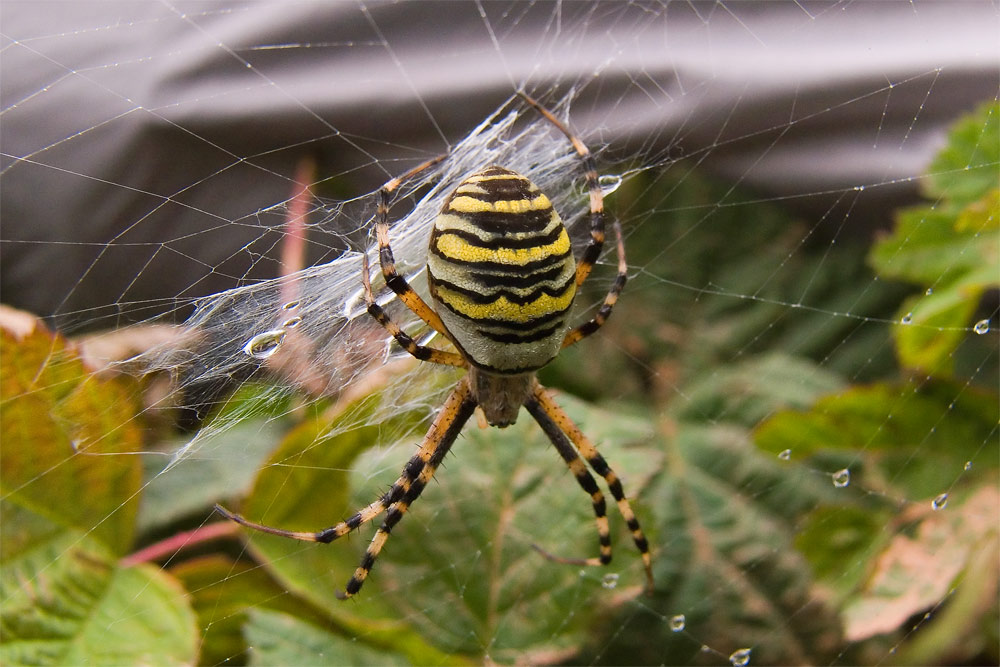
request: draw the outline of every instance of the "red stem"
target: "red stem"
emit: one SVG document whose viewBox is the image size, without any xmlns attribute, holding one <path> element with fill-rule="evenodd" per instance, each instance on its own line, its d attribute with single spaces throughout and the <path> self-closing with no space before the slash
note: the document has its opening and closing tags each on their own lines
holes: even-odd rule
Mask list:
<svg viewBox="0 0 1000 667">
<path fill-rule="evenodd" d="M 238 535 L 238 525 L 228 521 L 221 521 L 202 526 L 196 529 L 179 533 L 124 557 L 118 563 L 124 568 L 174 555 L 178 551 L 184 548 L 217 539 L 232 537 Z"/>
</svg>

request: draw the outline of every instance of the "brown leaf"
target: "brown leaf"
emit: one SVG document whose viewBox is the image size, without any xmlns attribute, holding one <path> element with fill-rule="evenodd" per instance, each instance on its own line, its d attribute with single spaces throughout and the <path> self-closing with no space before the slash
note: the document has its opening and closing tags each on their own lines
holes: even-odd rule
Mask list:
<svg viewBox="0 0 1000 667">
<path fill-rule="evenodd" d="M 846 638 L 855 641 L 893 631 L 913 615 L 934 606 L 948 594 L 954 580 L 967 566 L 969 561 L 985 538 L 996 534 L 1000 520 L 1000 492 L 991 484 L 977 490 L 964 504 L 957 506 L 954 502 L 937 511 L 931 510 L 931 502 L 927 501 L 928 515 L 920 524 L 915 539 L 905 535 L 897 535 L 876 562 L 875 569 L 863 593 L 845 609 Z"/>
</svg>

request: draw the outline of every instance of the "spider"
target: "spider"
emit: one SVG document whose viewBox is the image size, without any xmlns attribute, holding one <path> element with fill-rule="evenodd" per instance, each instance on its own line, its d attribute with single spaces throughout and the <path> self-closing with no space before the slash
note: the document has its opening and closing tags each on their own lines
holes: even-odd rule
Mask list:
<svg viewBox="0 0 1000 667">
<path fill-rule="evenodd" d="M 581 161 L 589 193 L 590 239 L 577 264 L 565 227 L 546 196 L 524 176 L 498 165 L 489 166 L 466 177 L 446 199 L 431 231 L 427 262 L 430 292 L 435 308 L 428 305 L 396 270 L 390 242 L 388 212 L 391 196 L 402 183 L 440 162 L 446 155 L 428 161 L 383 185 L 378 194 L 376 229 L 380 265 L 386 284 L 409 310 L 453 345 L 455 352 L 419 344 L 377 305 L 370 284 L 368 257 L 364 254 L 362 275 L 367 311 L 411 356 L 423 361 L 463 368 L 468 370 L 448 396 L 417 451 L 388 492 L 342 522 L 318 532 L 289 531 L 254 523 L 217 505 L 215 510 L 233 521 L 258 531 L 304 541 L 327 543 L 346 535 L 385 511 L 385 517 L 339 599 L 351 598 L 361 589 L 392 530 L 426 486 L 478 405 L 490 426 L 505 427 L 514 423 L 522 406 L 535 419 L 592 502 L 599 540 L 599 556 L 587 558 L 561 558 L 534 547 L 549 559 L 559 562 L 591 566 L 609 564 L 612 554 L 605 498 L 584 462 L 605 480 L 645 565 L 648 592 L 653 582 L 649 544 L 623 491 L 621 481 L 585 434 L 574 424 L 534 375 L 563 349 L 596 332 L 608 318 L 626 282 L 627 265 L 619 222 L 612 222 L 617 241 L 618 274 L 595 316 L 572 329 L 566 323 L 577 289 L 584 283 L 600 254 L 605 238 L 603 198 L 592 156 L 582 141 L 541 104 L 523 93 L 519 96 L 567 137 Z"/>
</svg>

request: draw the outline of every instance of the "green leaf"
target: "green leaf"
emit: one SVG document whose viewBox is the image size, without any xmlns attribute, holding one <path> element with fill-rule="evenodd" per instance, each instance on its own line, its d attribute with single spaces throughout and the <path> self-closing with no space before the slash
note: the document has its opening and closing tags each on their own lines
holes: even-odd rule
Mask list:
<svg viewBox="0 0 1000 667">
<path fill-rule="evenodd" d="M 963 208 L 980 199 L 985 192 L 996 187 L 1000 173 L 1000 103 L 988 102 L 958 121 L 950 131 L 946 147 L 939 152 L 929 167 L 926 191 L 926 196 L 931 199 L 941 198 L 953 203 L 956 208 Z"/>
<path fill-rule="evenodd" d="M 175 462 L 166 457 L 149 457 L 144 460 L 144 476 L 148 480 L 144 486 L 138 519 L 140 531 L 146 531 L 166 525 L 183 517 L 197 513 L 203 517 L 207 507 L 225 497 L 230 497 L 249 490 L 264 461 L 272 452 L 284 433 L 281 425 L 271 420 L 251 420 L 234 425 L 221 432 L 211 435 L 207 444 L 203 444 L 197 455 Z"/>
<path fill-rule="evenodd" d="M 171 568 L 170 573 L 182 581 L 191 594 L 201 632 L 202 643 L 200 661 L 203 665 L 237 661 L 247 654 L 249 644 L 253 646 L 255 659 L 260 660 L 261 645 L 256 640 L 248 642 L 247 623 L 253 621 L 255 612 L 279 612 L 294 623 L 311 628 L 323 628 L 323 635 L 336 644 L 349 643 L 360 655 L 399 654 L 415 663 L 456 664 L 456 660 L 435 651 L 400 621 L 352 615 L 351 605 L 327 599 L 324 607 L 294 593 L 294 588 L 300 580 L 294 573 L 287 579 L 293 583 L 293 590 L 271 576 L 267 570 L 249 563 L 232 561 L 227 557 L 215 555 L 190 560 Z M 318 660 L 314 658 L 288 663 L 281 659 L 270 664 L 307 664 Z M 331 572 L 324 572 L 324 578 L 330 578 Z M 343 662 L 353 662 L 345 656 Z"/>
<path fill-rule="evenodd" d="M 899 360 L 903 366 L 933 375 L 948 376 L 953 372 L 955 350 L 971 335 L 970 325 L 984 291 L 1000 286 L 1000 190 L 996 187 L 1000 176 L 1000 105 L 989 103 L 959 122 L 949 136 L 949 143 L 934 160 L 927 183 L 927 195 L 935 200 L 933 205 L 908 209 L 898 213 L 894 233 L 873 246 L 869 259 L 872 265 L 882 276 L 918 283 L 926 287 L 924 294 L 908 299 L 899 311 L 894 333 Z"/>
<path fill-rule="evenodd" d="M 840 505 L 822 506 L 811 512 L 801 527 L 795 539 L 795 546 L 809 562 L 817 578 L 835 590 L 841 598 L 854 591 L 867 572 L 868 564 L 873 554 L 877 553 L 880 545 L 888 537 L 884 528 L 892 515 L 887 508 L 876 510 L 871 507 Z"/>
<path fill-rule="evenodd" d="M 774 353 L 747 360 L 742 363 L 715 369 L 705 377 L 697 379 L 684 389 L 686 401 L 679 404 L 678 419 L 711 422 L 721 421 L 737 423 L 750 427 L 777 410 L 788 408 L 804 408 L 821 395 L 843 388 L 843 382 L 838 376 L 806 360 L 779 353 Z"/>
<path fill-rule="evenodd" d="M 776 415 L 761 425 L 755 433 L 756 444 L 765 451 L 777 453 L 789 448 L 795 456 L 808 456 L 831 450 L 854 451 L 851 483 L 882 489 L 891 481 L 895 494 L 906 497 L 931 498 L 949 488 L 965 469 L 966 462 L 978 458 L 971 474 L 975 475 L 995 467 L 996 462 L 980 455 L 996 438 L 996 425 L 1000 416 L 1000 403 L 995 393 L 952 382 L 936 381 L 921 385 L 881 384 L 855 387 L 845 392 L 819 399 L 809 412 L 787 411 Z"/>
<path fill-rule="evenodd" d="M 933 292 L 952 284 L 963 275 L 995 260 L 995 254 L 990 252 L 990 242 L 994 235 L 988 230 L 956 230 L 956 216 L 941 209 L 921 206 L 900 211 L 896 217 L 896 226 L 892 234 L 882 239 L 873 246 L 868 260 L 881 276 L 931 286 Z M 974 234 L 985 232 L 978 239 Z"/>
<path fill-rule="evenodd" d="M 4 416 L 0 423 L 0 486 L 6 501 L 25 507 L 61 526 L 91 531 L 117 554 L 122 554 L 131 546 L 141 474 L 139 457 L 134 455 L 141 448 L 141 430 L 136 421 L 137 405 L 123 383 L 113 380 L 102 380 L 88 373 L 80 360 L 61 337 L 53 336 L 39 326 L 21 341 L 5 330 L 0 331 L 0 404 Z M 23 540 L 18 530 L 5 529 L 5 542 Z"/>
<path fill-rule="evenodd" d="M 871 256 L 873 263 L 882 275 L 910 280 L 928 286 L 924 293 L 910 298 L 901 307 L 894 330 L 897 353 L 903 366 L 942 376 L 950 375 L 954 361 L 954 351 L 974 333 L 969 328 L 983 293 L 988 289 L 1000 286 L 1000 205 L 995 188 L 955 216 L 926 208 L 909 210 L 900 214 L 895 234 L 876 245 Z"/>
<path fill-rule="evenodd" d="M 380 443 L 408 435 L 415 440 L 426 413 L 419 402 L 406 409 L 389 410 L 390 418 L 379 421 L 375 416 L 385 414 L 385 402 L 402 400 L 377 393 L 305 422 L 288 434 L 260 472 L 243 509 L 248 518 L 286 529 L 314 531 L 331 526 L 357 509 L 349 503 L 350 481 L 357 477 L 355 460 L 359 453 Z M 252 553 L 284 587 L 306 600 L 312 608 L 326 611 L 328 624 L 335 625 L 345 637 L 352 637 L 380 651 L 398 652 L 419 663 L 453 664 L 455 660 L 433 648 L 400 618 L 398 612 L 376 596 L 364 596 L 353 605 L 336 600 L 335 592 L 343 587 L 361 557 L 356 548 L 363 541 L 346 539 L 332 544 L 310 544 L 247 530 Z M 382 468 L 378 477 L 385 486 L 394 482 L 402 467 L 401 461 L 398 468 Z"/>
<path fill-rule="evenodd" d="M 249 612 L 249 621 L 245 629 L 247 642 L 251 647 L 249 665 L 298 665 L 321 664 L 346 665 L 410 665 L 405 656 L 372 648 L 362 643 L 354 642 L 341 635 L 310 624 L 295 616 L 262 609 L 254 609 Z"/>
<path fill-rule="evenodd" d="M 326 624 L 304 620 L 330 634 L 422 663 L 439 661 L 444 654 L 475 660 L 545 662 L 570 660 L 595 646 L 633 662 L 663 661 L 666 654 L 684 661 L 686 636 L 713 636 L 713 648 L 754 645 L 762 661 L 816 660 L 829 655 L 839 640 L 836 617 L 814 597 L 808 563 L 793 550 L 796 522 L 819 503 L 835 501 L 839 491 L 812 471 L 755 450 L 739 430 L 680 425 L 677 433 L 658 434 L 649 421 L 601 411 L 561 396 L 568 412 L 597 445 L 621 478 L 652 544 L 659 592 L 651 601 L 641 596 L 644 580 L 639 556 L 613 503 L 609 503 L 615 560 L 609 568 L 584 568 L 544 560 L 531 546 L 535 544 L 559 556 L 582 557 L 597 555 L 592 505 L 536 424 L 526 414 L 510 429 L 481 429 L 469 424 L 435 479 L 394 530 L 360 595 L 345 605 L 333 598 L 354 570 L 376 524 L 360 529 L 356 537 L 327 545 L 304 544 L 265 535 L 252 535 L 253 550 L 288 590 L 329 614 Z M 364 450 L 374 425 L 340 434 L 316 447 L 316 429 L 277 451 L 262 475 L 247 508 L 254 521 L 266 510 L 268 522 L 283 528 L 317 530 L 373 501 L 398 475 L 421 431 L 404 438 L 404 446 Z M 680 611 L 687 614 L 693 635 L 674 634 L 662 620 Z M 342 496 L 349 468 L 353 485 L 348 503 Z M 439 654 L 420 638 L 432 638 Z"/>
<path fill-rule="evenodd" d="M 547 561 L 531 547 L 536 544 L 555 555 L 578 558 L 597 555 L 597 537 L 590 498 L 579 487 L 560 457 L 530 416 L 523 412 L 516 425 L 505 429 L 481 429 L 470 423 L 427 489 L 395 529 L 362 594 L 381 598 L 445 651 L 500 662 L 542 662 L 573 655 L 591 634 L 591 625 L 603 614 L 626 605 L 640 593 L 645 581 L 639 556 L 610 497 L 608 501 L 615 561 L 609 568 L 586 568 Z M 662 466 L 661 454 L 647 446 L 652 430 L 646 422 L 591 409 L 565 397 L 558 397 L 570 415 L 601 450 L 611 466 L 620 474 L 629 497 L 641 499 L 650 473 Z M 390 466 L 374 451 L 358 460 L 358 472 L 365 481 L 353 494 L 355 504 L 369 503 L 401 469 L 410 448 L 397 452 L 395 464 Z M 641 520 L 650 513 L 640 499 L 633 504 Z"/>
<path fill-rule="evenodd" d="M 32 545 L 14 557 L 5 558 L 0 574 L 0 592 L 4 600 L 0 621 L 3 632 L 0 642 L 0 663 L 7 665 L 34 664 L 72 665 L 81 664 L 135 664 L 168 665 L 192 664 L 198 654 L 194 618 L 183 590 L 174 580 L 153 567 L 119 568 L 112 554 L 98 540 L 71 529 L 57 531 L 50 539 Z M 5 511 L 4 518 L 27 519 L 16 512 L 12 515 Z"/>
<path fill-rule="evenodd" d="M 141 471 L 137 453 L 141 445 L 136 404 L 123 382 L 92 377 L 64 340 L 39 327 L 21 339 L 0 331 L 0 392 L 3 412 L 0 463 L 2 535 L 0 542 L 0 596 L 4 601 L 0 618 L 0 664 L 191 664 L 197 655 L 193 618 L 183 591 L 172 579 L 152 568 L 120 568 L 116 560 L 131 546 Z"/>
<path fill-rule="evenodd" d="M 835 488 L 798 462 L 760 454 L 739 429 L 681 424 L 659 444 L 667 451 L 666 473 L 659 475 L 641 499 L 654 512 L 656 536 L 653 543 L 658 593 L 652 602 L 645 602 L 652 613 L 625 613 L 609 626 L 613 633 L 610 645 L 602 634 L 592 643 L 618 664 L 689 664 L 697 658 L 703 640 L 722 655 L 751 646 L 754 664 L 826 663 L 832 658 L 841 640 L 837 615 L 813 589 L 809 564 L 793 548 L 798 520 L 818 503 L 834 501 Z M 686 631 L 676 633 L 666 619 L 683 614 Z"/>
<path fill-rule="evenodd" d="M 595 337 L 563 351 L 540 375 L 544 383 L 565 388 L 594 401 L 616 400 L 649 405 L 653 399 L 671 400 L 673 409 L 683 408 L 690 383 L 698 385 L 742 360 L 776 352 L 811 360 L 829 373 L 860 379 L 876 378 L 895 371 L 894 359 L 883 353 L 890 331 L 881 323 L 908 292 L 902 285 L 875 278 L 865 262 L 868 244 L 839 235 L 835 244 L 817 243 L 812 223 L 797 221 L 785 209 L 733 188 L 732 183 L 714 183 L 691 171 L 672 169 L 627 180 L 615 196 L 643 221 L 626 229 L 629 266 L 639 267 L 630 278 L 610 320 Z M 596 309 L 613 274 L 611 265 L 599 266 L 577 299 L 579 320 Z M 669 208 L 663 209 L 663 192 L 670 191 Z M 700 419 L 694 409 L 683 418 Z"/>
<path fill-rule="evenodd" d="M 236 562 L 219 554 L 189 560 L 170 568 L 170 574 L 180 580 L 190 593 L 193 608 L 197 615 L 201 641 L 200 664 L 238 663 L 248 650 L 243 628 L 249 618 L 248 611 L 255 609 L 270 609 L 294 615 L 314 624 L 330 623 L 325 614 L 289 592 L 263 569 L 245 562 Z"/>
<path fill-rule="evenodd" d="M 899 323 L 893 325 L 897 356 L 904 367 L 923 371 L 931 375 L 946 377 L 950 375 L 954 362 L 954 352 L 964 340 L 969 338 L 972 334 L 965 325 L 970 322 L 977 307 L 981 291 L 977 291 L 974 298 L 969 299 L 969 294 L 959 289 L 940 289 L 929 295 L 914 296 L 906 300 L 900 310 Z"/>
</svg>

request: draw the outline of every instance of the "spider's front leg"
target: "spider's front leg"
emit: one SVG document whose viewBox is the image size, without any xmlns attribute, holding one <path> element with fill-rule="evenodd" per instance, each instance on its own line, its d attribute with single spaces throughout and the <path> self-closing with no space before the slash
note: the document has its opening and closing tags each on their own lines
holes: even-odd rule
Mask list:
<svg viewBox="0 0 1000 667">
<path fill-rule="evenodd" d="M 372 289 L 370 279 L 370 270 L 367 253 L 362 253 L 363 262 L 362 277 L 367 311 L 407 352 L 418 360 L 445 365 L 460 367 L 466 367 L 468 363 L 457 353 L 418 344 L 393 320 L 388 315 L 376 301 Z"/>
<path fill-rule="evenodd" d="M 420 164 L 400 177 L 391 179 L 379 189 L 376 222 L 376 233 L 379 250 L 379 262 L 387 286 L 394 291 L 407 308 L 435 330 L 447 338 L 451 337 L 439 316 L 416 292 L 396 270 L 394 255 L 389 242 L 389 227 L 388 210 L 391 196 L 402 183 L 445 159 L 446 154 Z"/>
<path fill-rule="evenodd" d="M 616 246 L 618 261 L 618 271 L 615 279 L 601 306 L 593 318 L 582 324 L 573 328 L 565 334 L 562 344 L 563 349 L 576 343 L 600 329 L 610 316 L 615 305 L 627 281 L 627 272 L 628 268 L 625 256 L 624 245 L 620 223 L 616 220 L 613 225 L 616 237 Z"/>
</svg>

